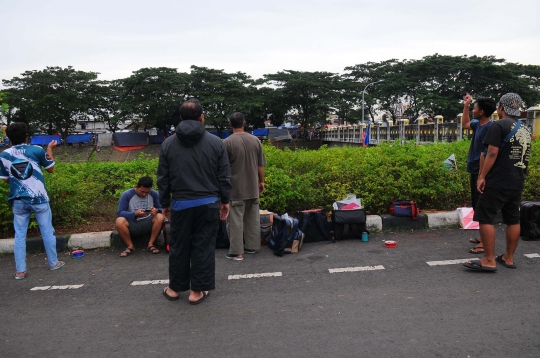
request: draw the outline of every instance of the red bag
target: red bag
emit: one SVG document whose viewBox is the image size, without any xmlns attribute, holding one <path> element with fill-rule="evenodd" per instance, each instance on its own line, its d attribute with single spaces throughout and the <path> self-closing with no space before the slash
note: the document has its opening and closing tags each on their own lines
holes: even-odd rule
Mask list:
<svg viewBox="0 0 540 358">
<path fill-rule="evenodd" d="M 398 199 L 392 201 L 389 209 L 391 215 L 398 217 L 411 217 L 416 220 L 419 214 L 419 210 L 416 202 L 411 200 L 406 200 Z"/>
</svg>

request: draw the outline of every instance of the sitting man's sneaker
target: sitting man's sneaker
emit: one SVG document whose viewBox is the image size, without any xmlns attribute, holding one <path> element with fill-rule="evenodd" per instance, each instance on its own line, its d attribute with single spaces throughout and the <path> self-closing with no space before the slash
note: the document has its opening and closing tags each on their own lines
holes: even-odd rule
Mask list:
<svg viewBox="0 0 540 358">
<path fill-rule="evenodd" d="M 228 253 L 226 254 L 226 258 L 239 261 L 244 259 L 242 255 L 236 255 Z"/>
<path fill-rule="evenodd" d="M 250 254 L 254 254 L 258 252 L 256 250 L 252 250 L 245 248 L 244 249 L 244 253 Z"/>
</svg>

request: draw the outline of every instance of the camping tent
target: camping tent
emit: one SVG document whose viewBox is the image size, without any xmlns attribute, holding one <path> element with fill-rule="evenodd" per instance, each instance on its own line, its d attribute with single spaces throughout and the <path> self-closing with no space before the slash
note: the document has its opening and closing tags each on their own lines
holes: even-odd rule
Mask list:
<svg viewBox="0 0 540 358">
<path fill-rule="evenodd" d="M 76 134 L 68 135 L 66 139 L 67 144 L 80 143 L 86 143 L 90 142 L 94 135 L 95 134 L 90 133 L 87 133 L 83 134 Z"/>
<path fill-rule="evenodd" d="M 119 147 L 124 146 L 133 146 L 148 145 L 148 132 L 120 132 L 118 133 L 114 133 L 113 136 L 114 145 Z"/>
<path fill-rule="evenodd" d="M 61 136 L 59 135 L 38 135 L 32 137 L 30 143 L 32 145 L 47 145 L 54 140 L 56 140 L 58 145 L 59 144 L 61 143 Z"/>
</svg>

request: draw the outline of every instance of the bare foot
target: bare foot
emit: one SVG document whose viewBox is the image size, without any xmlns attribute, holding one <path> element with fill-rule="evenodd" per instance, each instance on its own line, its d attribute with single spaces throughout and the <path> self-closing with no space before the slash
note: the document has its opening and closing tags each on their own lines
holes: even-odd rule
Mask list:
<svg viewBox="0 0 540 358">
<path fill-rule="evenodd" d="M 204 291 L 204 293 L 203 295 L 203 291 L 190 291 L 189 300 L 191 302 L 195 302 L 201 299 L 204 295 L 205 294 L 208 294 L 208 291 Z"/>
</svg>

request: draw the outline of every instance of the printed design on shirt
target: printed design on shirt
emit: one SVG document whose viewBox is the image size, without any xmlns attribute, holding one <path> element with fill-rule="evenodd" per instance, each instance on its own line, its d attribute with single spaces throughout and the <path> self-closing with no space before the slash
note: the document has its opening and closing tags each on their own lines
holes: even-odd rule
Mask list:
<svg viewBox="0 0 540 358">
<path fill-rule="evenodd" d="M 27 160 L 25 159 L 17 159 L 12 162 L 10 167 L 10 171 L 13 176 L 14 177 L 19 180 L 26 180 L 33 176 L 33 167 L 31 163 Z"/>
<path fill-rule="evenodd" d="M 510 160 L 517 160 L 517 163 L 514 164 L 514 166 L 524 169 L 528 168 L 525 162 L 529 160 L 527 154 L 531 144 L 531 135 L 528 129 L 525 125 L 521 125 L 515 135 L 509 141 L 512 145 L 510 153 Z M 517 143 L 519 145 L 513 145 Z M 516 126 L 514 125 L 512 129 Z"/>
</svg>

